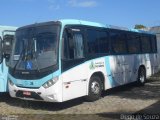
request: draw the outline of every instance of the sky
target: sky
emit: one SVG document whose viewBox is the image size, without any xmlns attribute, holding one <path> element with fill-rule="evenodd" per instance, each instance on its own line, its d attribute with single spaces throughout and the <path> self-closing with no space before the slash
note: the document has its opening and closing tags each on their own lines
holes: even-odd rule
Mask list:
<svg viewBox="0 0 160 120">
<path fill-rule="evenodd" d="M 154 26 L 160 26 L 160 0 L 0 0 L 0 25 L 4 25 L 15 26 L 19 27 L 22 26 L 39 22 L 45 22 L 54 20 L 65 19 L 77 19 L 90 21 L 119 26 L 125 27 L 132 28 L 137 24 L 142 24 L 149 27 Z"/>
</svg>

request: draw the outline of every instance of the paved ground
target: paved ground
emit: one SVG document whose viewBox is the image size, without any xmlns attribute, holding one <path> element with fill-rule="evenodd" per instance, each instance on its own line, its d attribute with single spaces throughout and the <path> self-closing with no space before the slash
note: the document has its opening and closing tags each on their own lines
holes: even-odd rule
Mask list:
<svg viewBox="0 0 160 120">
<path fill-rule="evenodd" d="M 120 119 L 121 115 L 127 115 L 143 113 L 148 114 L 160 114 L 160 75 L 157 74 L 149 79 L 145 86 L 141 87 L 138 87 L 135 83 L 112 89 L 105 92 L 100 100 L 93 102 L 87 102 L 82 98 L 80 98 L 63 103 L 47 103 L 43 102 L 25 101 L 18 99 L 10 98 L 8 94 L 2 95 L 0 97 L 0 114 L 2 114 L 2 116 L 0 116 L 0 120 L 3 119 L 9 115 L 17 115 L 15 116 L 8 116 L 11 117 L 25 118 L 38 119 L 44 119 L 51 118 L 54 120 L 54 118 L 60 117 L 61 119 L 66 118 L 70 119 L 74 118 L 78 118 L 86 120 L 93 118 L 98 120 L 103 119 Z M 68 115 L 68 114 L 72 114 L 73 115 Z"/>
</svg>

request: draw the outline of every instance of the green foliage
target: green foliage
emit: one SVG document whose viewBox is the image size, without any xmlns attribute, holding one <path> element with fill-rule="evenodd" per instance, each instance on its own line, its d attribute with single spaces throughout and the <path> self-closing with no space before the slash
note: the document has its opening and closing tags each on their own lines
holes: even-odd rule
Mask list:
<svg viewBox="0 0 160 120">
<path fill-rule="evenodd" d="M 137 29 L 143 29 L 148 28 L 146 26 L 139 24 L 137 24 L 137 26 L 136 24 L 134 28 Z"/>
</svg>

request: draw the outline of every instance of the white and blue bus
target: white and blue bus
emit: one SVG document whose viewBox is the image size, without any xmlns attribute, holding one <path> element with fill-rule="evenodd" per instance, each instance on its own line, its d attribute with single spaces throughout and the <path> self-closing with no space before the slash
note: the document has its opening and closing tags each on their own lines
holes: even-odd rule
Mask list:
<svg viewBox="0 0 160 120">
<path fill-rule="evenodd" d="M 14 35 L 17 28 L 16 27 L 6 26 L 0 26 L 0 93 L 7 92 L 8 92 L 7 82 L 8 68 L 7 63 L 8 65 L 9 58 L 11 51 L 11 47 L 14 39 Z"/>
<path fill-rule="evenodd" d="M 84 96 L 91 102 L 100 98 L 102 91 L 118 86 L 137 81 L 140 85 L 144 85 L 146 78 L 157 72 L 159 68 L 158 64 L 158 60 L 156 36 L 148 32 L 139 31 L 137 30 L 123 29 L 97 23 L 77 20 L 61 20 L 35 24 L 22 27 L 16 30 L 15 41 L 9 65 L 9 73 L 8 77 L 9 85 L 9 91 L 11 96 L 14 97 L 27 100 L 32 100 L 54 102 L 61 102 Z"/>
</svg>

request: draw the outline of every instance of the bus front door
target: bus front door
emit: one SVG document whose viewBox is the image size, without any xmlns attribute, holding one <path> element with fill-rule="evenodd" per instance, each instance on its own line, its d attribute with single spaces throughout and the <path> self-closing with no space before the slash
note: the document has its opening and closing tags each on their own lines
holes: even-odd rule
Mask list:
<svg viewBox="0 0 160 120">
<path fill-rule="evenodd" d="M 83 33 L 81 30 L 81 29 L 74 28 L 69 30 L 64 33 L 63 50 L 62 66 L 62 70 L 63 88 L 63 101 L 69 100 L 72 99 L 79 97 L 84 96 L 87 94 L 87 77 L 88 73 L 87 70 L 88 66 L 86 65 L 85 65 L 84 46 L 84 38 Z M 69 33 L 70 32 L 72 33 Z"/>
</svg>

